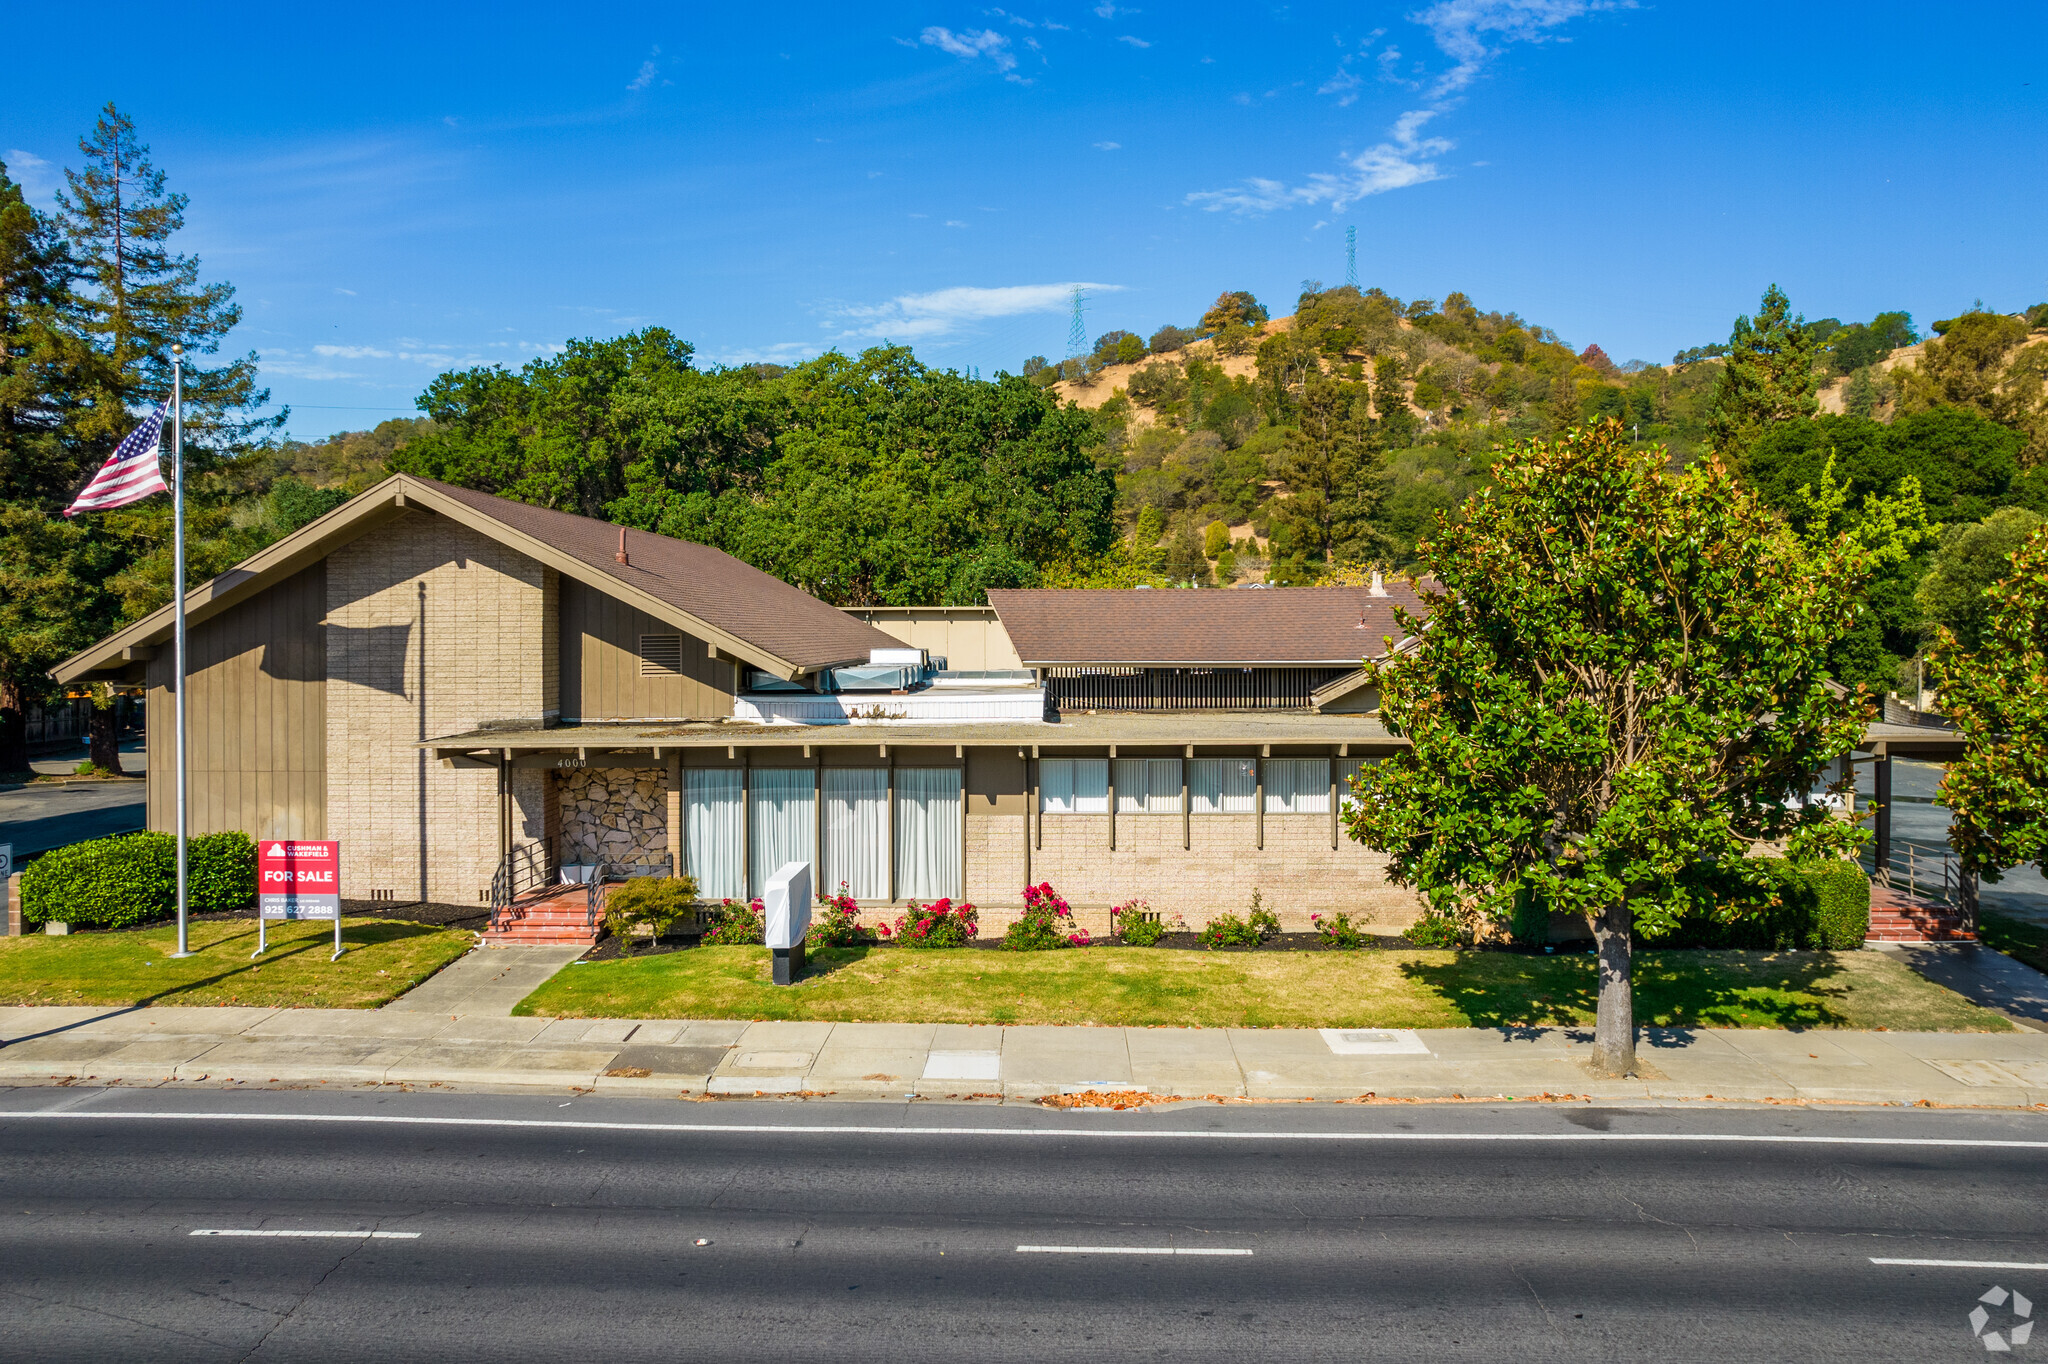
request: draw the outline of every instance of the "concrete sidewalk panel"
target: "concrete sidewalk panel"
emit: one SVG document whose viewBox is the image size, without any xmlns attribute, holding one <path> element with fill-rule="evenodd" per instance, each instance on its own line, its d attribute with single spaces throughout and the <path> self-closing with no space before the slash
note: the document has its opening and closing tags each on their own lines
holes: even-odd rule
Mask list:
<svg viewBox="0 0 2048 1364">
<path fill-rule="evenodd" d="M 1132 1080 L 1154 1093 L 1242 1097 L 1245 1079 L 1227 1034 L 1213 1030 L 1173 1029 L 1132 1029 L 1125 1032 Z"/>
<path fill-rule="evenodd" d="M 970 1051 L 1001 1050 L 1004 1029 L 998 1025 L 937 1024 L 928 1047 L 936 1051 Z"/>
<path fill-rule="evenodd" d="M 1134 1083 L 1125 1029 L 1066 1027 L 1006 1027 L 1003 1033 L 1001 1072 L 1006 1094 L 1012 1085 L 1059 1087 L 1085 1087 L 1122 1088 Z"/>
<path fill-rule="evenodd" d="M 638 1030 L 627 1040 L 646 1045 L 668 1045 L 676 1043 L 688 1025 L 682 1020 L 640 1020 Z"/>
<path fill-rule="evenodd" d="M 391 1067 L 415 1052 L 417 1046 L 379 1041 L 251 1039 L 242 1037 L 229 1039 L 177 1067 L 175 1078 L 182 1080 L 239 1080 L 260 1083 L 275 1080 L 382 1081 Z"/>
<path fill-rule="evenodd" d="M 550 1049 L 477 1043 L 468 1045 L 434 1042 L 421 1047 L 386 1072 L 386 1081 L 420 1083 L 439 1081 L 450 1083 L 564 1086 L 591 1086 L 600 1071 L 610 1065 L 615 1049 Z"/>
<path fill-rule="evenodd" d="M 273 1008 L 249 1006 L 206 1007 L 157 1005 L 126 1011 L 107 1010 L 106 1016 L 86 1023 L 73 1030 L 98 1036 L 162 1037 L 189 1036 L 221 1037 L 242 1033 L 285 1011 Z"/>
<path fill-rule="evenodd" d="M 128 1012 L 127 1006 L 0 1006 L 0 1045 L 11 1044 L 22 1039 L 33 1038 L 47 1033 L 68 1032 L 118 1012 Z"/>
<path fill-rule="evenodd" d="M 278 1011 L 270 1017 L 243 1031 L 240 1035 L 252 1038 L 304 1039 L 308 1038 L 399 1039 L 426 1040 L 446 1018 L 437 1021 L 430 1015 L 393 1013 L 387 1010 L 290 1009 Z"/>
<path fill-rule="evenodd" d="M 431 1036 L 436 1042 L 449 1043 L 476 1042 L 480 1043 L 527 1044 L 537 1038 L 555 1020 L 529 1016 L 518 1017 L 475 1015 L 460 1015 L 436 1026 Z"/>
<path fill-rule="evenodd" d="M 693 1020 L 685 1023 L 680 1036 L 674 1040 L 680 1044 L 693 1045 L 735 1045 L 753 1024 L 743 1020 Z"/>
</svg>

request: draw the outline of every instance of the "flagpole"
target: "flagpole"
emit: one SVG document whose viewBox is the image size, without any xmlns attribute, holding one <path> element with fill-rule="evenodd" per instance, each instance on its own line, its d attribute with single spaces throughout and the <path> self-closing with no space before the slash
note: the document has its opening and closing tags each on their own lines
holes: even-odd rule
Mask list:
<svg viewBox="0 0 2048 1364">
<path fill-rule="evenodd" d="M 177 958 L 189 957 L 188 922 L 188 829 L 187 700 L 186 696 L 187 652 L 185 586 L 185 520 L 184 511 L 185 473 L 182 456 L 182 345 L 173 344 L 173 446 L 174 470 L 173 493 L 174 517 L 175 788 L 177 905 Z"/>
</svg>

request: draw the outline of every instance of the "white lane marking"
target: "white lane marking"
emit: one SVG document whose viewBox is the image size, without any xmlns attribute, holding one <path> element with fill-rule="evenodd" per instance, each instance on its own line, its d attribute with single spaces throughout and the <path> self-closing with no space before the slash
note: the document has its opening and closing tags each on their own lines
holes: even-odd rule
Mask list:
<svg viewBox="0 0 2048 1364">
<path fill-rule="evenodd" d="M 195 1229 L 188 1234 L 193 1237 L 240 1237 L 344 1239 L 420 1239 L 420 1232 L 271 1229 Z"/>
<path fill-rule="evenodd" d="M 1250 1256 L 1255 1253 L 1251 1249 L 1101 1246 L 1051 1246 L 1019 1245 L 1015 1253 L 1074 1254 L 1183 1255 L 1188 1256 Z"/>
<path fill-rule="evenodd" d="M 1872 1264 L 1881 1265 L 1919 1267 L 1947 1267 L 1962 1268 L 2048 1271 L 2048 1263 L 1975 1261 L 1967 1260 L 1887 1258 L 1869 1257 Z"/>
<path fill-rule="evenodd" d="M 1070 1127 L 1047 1128 L 677 1123 L 489 1118 L 379 1114 L 291 1114 L 32 1110 L 0 1113 L 0 1125 L 13 1120 L 182 1121 L 382 1125 L 700 1134 L 971 1136 L 1117 1140 L 1316 1141 L 1349 1142 L 1607 1142 L 1828 1145 L 1976 1149 L 2048 1150 L 2048 1140 L 1793 1135 L 1779 1134 L 1560 1132 L 1483 1133 L 1240 1131 L 1189 1129 L 1146 1130 Z"/>
</svg>

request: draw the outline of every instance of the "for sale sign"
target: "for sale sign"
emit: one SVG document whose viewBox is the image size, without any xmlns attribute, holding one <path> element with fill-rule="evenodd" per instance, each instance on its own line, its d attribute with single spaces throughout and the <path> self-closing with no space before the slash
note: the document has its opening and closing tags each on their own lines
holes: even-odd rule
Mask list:
<svg viewBox="0 0 2048 1364">
<path fill-rule="evenodd" d="M 262 919 L 305 920 L 338 920 L 340 916 L 339 877 L 339 845 L 337 841 L 265 840 L 259 844 L 259 908 Z"/>
</svg>

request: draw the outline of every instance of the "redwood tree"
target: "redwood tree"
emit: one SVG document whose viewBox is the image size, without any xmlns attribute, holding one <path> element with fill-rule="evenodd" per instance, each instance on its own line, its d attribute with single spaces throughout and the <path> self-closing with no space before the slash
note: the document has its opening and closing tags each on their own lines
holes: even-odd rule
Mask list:
<svg viewBox="0 0 2048 1364">
<path fill-rule="evenodd" d="M 1593 919 L 1600 958 L 1596 1064 L 1615 1074 L 1634 1068 L 1632 942 L 1668 933 L 1689 909 L 1729 913 L 1731 887 L 1768 895 L 1760 870 L 1745 857 L 1756 842 L 1785 840 L 1796 857 L 1846 848 L 1858 831 L 1804 798 L 1822 766 L 1852 748 L 1871 709 L 1867 698 L 1829 686 L 1827 644 L 1859 609 L 1857 588 L 1879 554 L 1854 533 L 1805 540 L 1710 459 L 1676 471 L 1663 448 L 1634 449 L 1613 419 L 1555 440 L 1522 442 L 1502 452 L 1487 489 L 1418 549 L 1426 573 L 1442 585 L 1420 619 L 1401 614 L 1415 644 L 1375 666 L 1386 723 L 1413 746 L 1362 773 L 1346 818 L 1353 838 L 1389 855 L 1389 875 L 1470 921 L 1509 918 L 1518 894 Z"/>
</svg>

